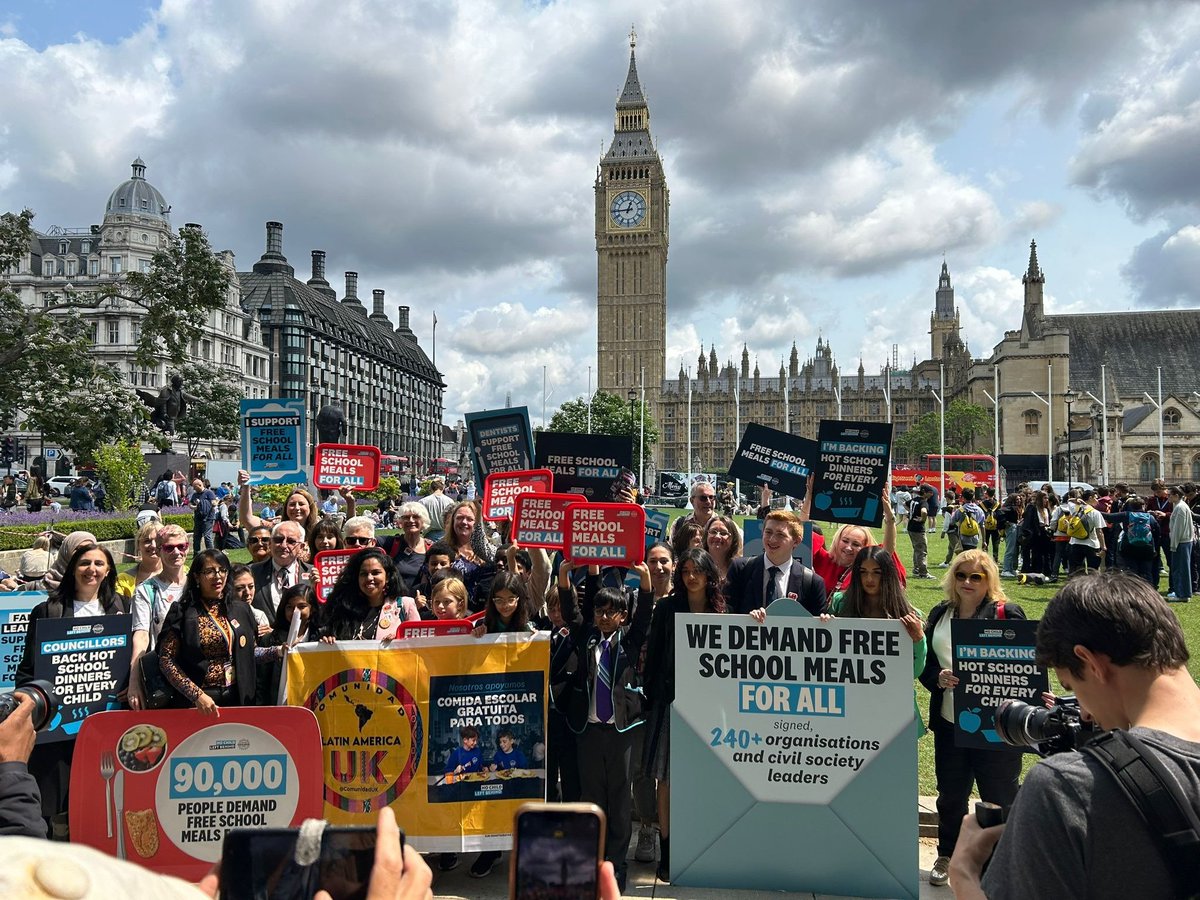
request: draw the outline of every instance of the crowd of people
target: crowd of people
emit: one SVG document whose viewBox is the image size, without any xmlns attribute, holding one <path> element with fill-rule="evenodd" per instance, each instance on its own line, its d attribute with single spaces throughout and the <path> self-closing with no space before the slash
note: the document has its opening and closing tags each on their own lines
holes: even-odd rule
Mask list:
<svg viewBox="0 0 1200 900">
<path fill-rule="evenodd" d="M 892 502 L 912 544 L 915 578 L 929 578 L 928 541 L 935 534 L 946 541 L 946 554 L 940 566 L 945 569 L 962 549 L 983 548 L 1000 567 L 1000 577 L 1049 585 L 1074 572 L 1113 569 L 1127 570 L 1157 588 L 1164 570 L 1168 573 L 1167 600 L 1186 603 L 1200 587 L 1200 553 L 1192 553 L 1200 536 L 1200 489 L 1193 481 L 1173 486 L 1155 478 L 1146 496 L 1135 495 L 1124 481 L 1111 486 L 1070 488 L 1061 498 L 1048 482 L 1037 488 L 1021 483 L 1000 502 L 994 488 L 949 490 L 943 506 L 933 485 L 924 484 L 914 491 L 892 491 Z"/>
<path fill-rule="evenodd" d="M 929 880 L 946 884 L 973 787 L 984 800 L 1010 807 L 1017 793 L 1022 754 L 1014 749 L 972 750 L 955 746 L 953 718 L 954 671 L 950 624 L 956 618 L 1021 619 L 1025 612 L 1005 595 L 1002 577 L 1123 567 L 1156 584 L 1156 551 L 1189 546 L 1169 559 L 1174 598 L 1191 596 L 1191 533 L 1175 530 L 1186 509 L 1189 530 L 1195 486 L 1154 487 L 1154 503 L 1130 495 L 1124 487 L 1070 492 L 1064 499 L 1023 487 L 998 504 L 992 491 L 977 499 L 968 489 L 948 510 L 936 510 L 923 494 L 883 504 L 882 541 L 869 528 L 843 524 L 828 537 L 812 522 L 812 567 L 794 558 L 811 516 L 807 500 L 797 512 L 774 508 L 769 491 L 762 494 L 763 553 L 748 558 L 735 520 L 717 511 L 717 491 L 705 481 L 693 486 L 690 512 L 675 520 L 668 541 L 654 543 L 634 570 L 577 566 L 539 550 L 522 548 L 484 522 L 475 500 L 447 498 L 442 489 L 389 510 L 398 533 L 376 537 L 381 510 L 360 516 L 351 492 L 343 514 L 322 516 L 314 495 L 297 487 L 284 499 L 277 522 L 256 513 L 244 472 L 237 487 L 217 500 L 235 500 L 251 564 L 234 566 L 223 551 L 209 545 L 203 522 L 193 532 L 152 520 L 138 531 L 136 562 L 123 572 L 90 533 L 70 533 L 40 580 L 50 597 L 32 612 L 17 683 L 32 678 L 33 624 L 45 618 L 133 613 L 133 654 L 127 699 L 130 708 L 190 707 L 216 717 L 222 707 L 276 704 L 284 656 L 299 641 L 381 640 L 384 613 L 401 621 L 471 618 L 475 634 L 548 632 L 550 643 L 550 695 L 544 752 L 549 800 L 595 802 L 607 812 L 606 856 L 623 891 L 630 844 L 638 861 L 656 862 L 659 879 L 670 878 L 670 711 L 674 698 L 674 615 L 681 612 L 748 615 L 761 622 L 775 599 L 793 598 L 814 615 L 896 619 L 911 639 L 914 676 L 930 691 L 927 725 L 933 731 L 939 819 L 938 855 Z M 40 789 L 41 814 L 52 836 L 65 837 L 72 741 L 38 747 L 28 766 Z M 955 537 L 942 580 L 943 600 L 924 618 L 907 597 L 908 577 L 931 577 L 917 547 L 924 546 L 937 512 L 943 513 L 942 534 Z M 332 585 L 320 585 L 311 563 L 316 552 L 343 548 L 359 550 Z M 914 544 L 914 571 L 908 573 L 895 552 L 901 524 Z M 471 862 L 470 875 L 487 877 L 501 854 L 484 851 Z M 458 866 L 457 854 L 443 853 L 436 862 L 443 871 Z M 1135 551 L 1145 537 L 1143 515 L 1152 521 L 1145 556 Z M 1054 547 L 1059 522 L 1066 520 L 1067 538 Z"/>
</svg>

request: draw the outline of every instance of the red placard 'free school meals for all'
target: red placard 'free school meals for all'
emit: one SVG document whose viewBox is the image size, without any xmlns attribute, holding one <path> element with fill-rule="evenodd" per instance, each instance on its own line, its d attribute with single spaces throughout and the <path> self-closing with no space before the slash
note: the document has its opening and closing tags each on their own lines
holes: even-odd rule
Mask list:
<svg viewBox="0 0 1200 900">
<path fill-rule="evenodd" d="M 600 503 L 592 504 L 578 503 L 570 506 L 567 511 L 565 555 L 573 562 L 610 566 L 630 567 L 643 561 L 645 546 L 645 513 L 642 507 L 636 504 Z"/>
<path fill-rule="evenodd" d="M 581 494 L 538 493 L 519 496 L 515 500 L 512 539 L 522 546 L 527 547 L 561 550 L 565 544 L 566 519 L 568 507 L 581 503 L 583 499 Z"/>
<path fill-rule="evenodd" d="M 483 517 L 489 521 L 509 520 L 513 517 L 515 499 L 523 494 L 551 492 L 553 483 L 553 473 L 547 469 L 516 471 L 489 474 L 485 480 L 483 502 Z"/>
<path fill-rule="evenodd" d="M 347 549 L 320 551 L 315 555 L 314 564 L 319 580 L 318 600 L 322 603 L 326 602 L 339 576 L 351 559 L 360 549 Z"/>
<path fill-rule="evenodd" d="M 381 451 L 375 446 L 322 443 L 315 446 L 313 483 L 320 489 L 334 489 L 351 488 L 357 491 L 373 491 L 378 487 L 381 464 Z"/>
</svg>

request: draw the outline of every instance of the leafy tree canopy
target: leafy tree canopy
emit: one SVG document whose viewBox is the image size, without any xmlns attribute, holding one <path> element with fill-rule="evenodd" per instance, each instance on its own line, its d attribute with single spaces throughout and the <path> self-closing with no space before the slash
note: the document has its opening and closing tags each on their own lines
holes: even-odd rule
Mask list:
<svg viewBox="0 0 1200 900">
<path fill-rule="evenodd" d="M 652 457 L 652 449 L 659 439 L 659 433 L 648 406 L 637 401 L 632 405 L 619 395 L 598 390 L 593 396 L 591 406 L 591 433 L 618 436 L 632 436 L 634 465 L 635 471 L 641 471 L 641 462 L 639 458 L 639 443 L 641 439 L 639 418 L 645 427 L 645 450 L 647 458 Z M 586 397 L 565 402 L 552 417 L 546 431 L 588 434 L 588 402 Z"/>
<path fill-rule="evenodd" d="M 990 452 L 992 448 L 991 437 L 993 426 L 993 416 L 989 409 L 960 400 L 953 400 L 945 410 L 945 452 L 950 454 Z M 922 416 L 894 442 L 894 453 L 898 460 L 916 462 L 924 455 L 940 453 L 939 412 L 931 412 Z"/>
</svg>

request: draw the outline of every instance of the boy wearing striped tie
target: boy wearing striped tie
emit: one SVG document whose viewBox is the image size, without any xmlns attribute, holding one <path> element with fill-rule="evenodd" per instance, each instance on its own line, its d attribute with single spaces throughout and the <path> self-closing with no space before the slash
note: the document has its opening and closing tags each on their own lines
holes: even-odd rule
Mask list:
<svg viewBox="0 0 1200 900">
<path fill-rule="evenodd" d="M 568 725 L 578 736 L 577 747 L 582 800 L 599 805 L 607 815 L 606 858 L 613 862 L 619 886 L 624 891 L 627 872 L 627 854 L 632 832 L 632 729 L 641 724 L 642 696 L 635 668 L 647 633 L 653 607 L 653 593 L 648 566 L 640 562 L 634 569 L 641 579 L 632 621 L 627 625 L 629 610 L 627 595 L 619 589 L 599 588 L 599 568 L 590 566 L 584 588 L 580 633 L 575 645 L 587 690 L 574 692 L 568 714 Z"/>
</svg>

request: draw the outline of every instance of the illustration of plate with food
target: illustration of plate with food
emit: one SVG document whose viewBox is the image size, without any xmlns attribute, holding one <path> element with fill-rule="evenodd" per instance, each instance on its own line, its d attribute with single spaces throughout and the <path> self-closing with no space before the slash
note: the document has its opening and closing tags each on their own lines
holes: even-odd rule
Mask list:
<svg viewBox="0 0 1200 900">
<path fill-rule="evenodd" d="M 167 746 L 167 738 L 163 729 L 153 725 L 142 724 L 131 727 L 123 734 L 118 742 L 117 753 L 121 765 L 130 772 L 139 773 L 151 771 L 159 765 L 166 754 Z"/>
</svg>

